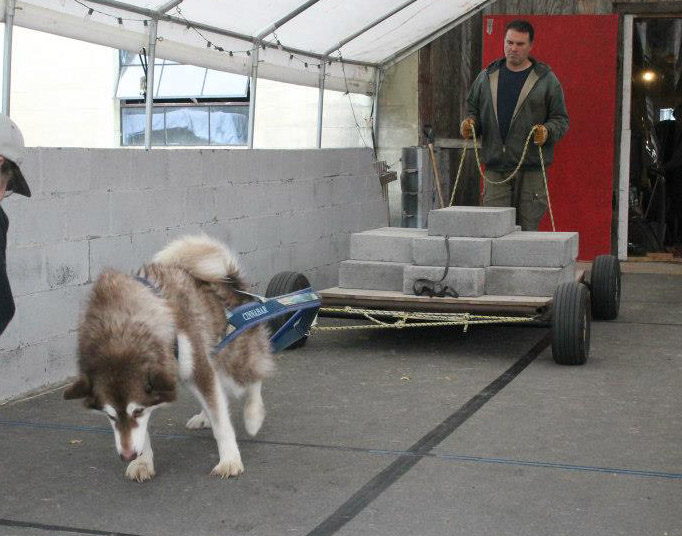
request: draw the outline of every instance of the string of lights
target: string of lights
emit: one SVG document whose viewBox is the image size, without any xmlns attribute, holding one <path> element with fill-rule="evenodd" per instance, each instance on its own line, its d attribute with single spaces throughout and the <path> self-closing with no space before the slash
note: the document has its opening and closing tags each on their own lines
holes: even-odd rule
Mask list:
<svg viewBox="0 0 682 536">
<path fill-rule="evenodd" d="M 348 81 L 345 69 L 345 63 L 341 51 L 337 51 L 338 58 L 328 57 L 324 62 L 316 58 L 289 52 L 289 61 L 298 61 L 305 69 L 314 68 L 321 69 L 324 63 L 330 65 L 335 62 L 340 63 L 346 89 L 345 94 L 348 98 L 354 122 L 363 145 L 369 147 L 364 136 L 356 114 L 348 85 Z M 249 48 L 238 50 L 215 43 L 208 38 L 185 17 L 180 6 L 175 6 L 175 14 L 185 23 L 186 31 L 191 31 L 205 43 L 206 47 L 232 57 L 240 55 L 251 56 L 256 50 L 256 43 L 252 44 Z M 86 10 L 85 18 L 90 18 L 96 14 L 116 20 L 121 27 L 126 23 L 142 23 L 146 28 L 153 19 L 147 18 L 142 19 L 136 18 L 129 18 L 111 14 L 92 7 L 81 0 L 71 0 Z M 275 47 L 282 52 L 285 47 L 281 42 L 277 33 L 273 30 L 272 35 L 275 42 L 263 40 L 260 44 L 264 53 L 267 53 L 268 45 Z"/>
</svg>

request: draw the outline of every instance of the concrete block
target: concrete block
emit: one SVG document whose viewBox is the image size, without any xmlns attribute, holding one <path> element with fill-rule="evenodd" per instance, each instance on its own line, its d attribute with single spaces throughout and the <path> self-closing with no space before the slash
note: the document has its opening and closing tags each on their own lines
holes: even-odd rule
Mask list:
<svg viewBox="0 0 682 536">
<path fill-rule="evenodd" d="M 414 238 L 427 236 L 427 229 L 412 229 L 396 227 L 385 227 L 351 234 L 350 256 L 351 260 L 365 260 L 410 263 L 412 262 L 412 245 Z"/>
<path fill-rule="evenodd" d="M 429 211 L 428 223 L 429 235 L 494 238 L 506 235 L 514 231 L 516 226 L 515 221 L 515 209 L 506 207 L 479 207 L 457 206 Z"/>
<path fill-rule="evenodd" d="M 204 184 L 202 174 L 202 151 L 195 149 L 182 149 L 176 148 L 167 152 L 168 186 L 172 188 L 188 188 L 194 186 L 201 186 Z"/>
<path fill-rule="evenodd" d="M 241 184 L 225 183 L 215 187 L 216 213 L 218 221 L 222 221 L 231 220 L 244 217 L 251 211 L 256 212 L 256 203 L 244 203 L 244 197 L 249 190 L 249 186 Z"/>
<path fill-rule="evenodd" d="M 80 285 L 85 284 L 89 279 L 89 243 L 85 240 L 46 246 L 44 252 L 44 271 L 47 288 L 52 289 L 69 286 Z"/>
<path fill-rule="evenodd" d="M 445 280 L 441 283 L 446 284 L 452 288 L 458 293 L 460 297 L 474 297 L 483 295 L 485 292 L 485 268 L 449 268 L 448 273 Z M 413 284 L 418 279 L 428 279 L 434 281 L 438 281 L 442 278 L 444 271 L 444 267 L 432 266 L 409 266 L 404 269 L 403 288 L 403 293 L 413 295 Z"/>
<path fill-rule="evenodd" d="M 471 268 L 488 267 L 491 263 L 491 250 L 492 238 L 452 237 L 448 239 L 450 254 L 449 266 Z M 421 266 L 445 266 L 447 259 L 447 253 L 444 238 L 439 236 L 426 236 L 413 239 L 412 247 L 413 259 L 414 264 Z"/>
<path fill-rule="evenodd" d="M 216 187 L 193 187 L 184 191 L 184 208 L 185 218 L 184 222 L 189 224 L 210 222 L 217 219 L 218 211 L 216 201 Z"/>
<path fill-rule="evenodd" d="M 66 239 L 66 230 L 67 218 L 62 198 L 42 197 L 44 198 L 29 199 L 30 203 L 26 202 L 22 203 L 21 210 L 6 210 L 10 219 L 10 237 L 13 237 L 16 244 L 21 245 L 52 243 L 60 242 Z M 8 205 L 14 201 L 10 198 Z"/>
<path fill-rule="evenodd" d="M 91 157 L 92 167 L 90 184 L 92 190 L 105 191 L 118 191 L 127 190 L 134 186 L 134 158 L 140 153 L 140 149 L 122 149 L 120 148 L 115 151 L 108 149 L 91 149 Z"/>
<path fill-rule="evenodd" d="M 317 179 L 313 181 L 313 193 L 315 206 L 320 208 L 324 207 L 328 207 L 332 205 L 332 188 L 331 179 L 324 178 L 322 179 Z"/>
<path fill-rule="evenodd" d="M 297 179 L 299 180 L 287 180 L 282 184 L 286 189 L 286 197 L 288 205 L 283 207 L 283 203 L 279 203 L 279 208 L 276 212 L 291 211 L 301 211 L 312 210 L 318 207 L 315 198 L 315 181 L 311 180 Z"/>
<path fill-rule="evenodd" d="M 7 400 L 48 385 L 58 384 L 77 373 L 77 362 L 76 358 L 77 344 L 77 334 L 73 332 L 66 335 L 37 343 L 27 347 L 17 348 L 10 351 L 0 351 L 0 402 Z"/>
<path fill-rule="evenodd" d="M 21 296 L 16 299 L 16 312 L 14 320 L 19 328 L 21 346 L 28 345 L 54 337 L 62 336 L 77 329 L 81 312 L 86 302 L 90 285 L 81 285 Z"/>
<path fill-rule="evenodd" d="M 132 266 L 138 267 L 150 262 L 155 254 L 168 244 L 173 238 L 169 237 L 166 231 L 153 231 L 149 232 L 136 234 L 132 235 L 132 248 L 130 262 Z M 188 230 L 178 236 L 183 236 L 198 233 Z"/>
<path fill-rule="evenodd" d="M 42 169 L 47 171 L 42 183 L 42 194 L 85 191 L 90 189 L 91 173 L 91 168 L 93 164 L 91 160 L 92 151 L 88 149 L 76 148 L 53 148 L 42 153 Z M 31 175 L 26 175 L 34 193 Z"/>
<path fill-rule="evenodd" d="M 578 254 L 578 232 L 530 232 L 515 232 L 503 237 L 492 239 L 492 265 L 500 266 L 553 267 L 563 267 L 575 261 Z"/>
<path fill-rule="evenodd" d="M 14 298 L 22 295 L 46 289 L 46 284 L 44 272 L 44 254 L 45 246 L 30 246 L 26 247 L 11 247 L 7 253 L 6 261 L 7 275 L 10 282 Z"/>
<path fill-rule="evenodd" d="M 341 262 L 339 272 L 339 286 L 342 288 L 351 288 L 358 289 L 402 291 L 403 287 L 403 271 L 410 265 L 406 263 L 399 263 L 368 261 L 361 261 L 350 260 Z"/>
<path fill-rule="evenodd" d="M 363 180 L 361 177 L 353 176 L 336 176 L 331 179 L 332 203 L 334 205 L 340 205 L 352 203 L 363 199 L 362 194 Z"/>
<path fill-rule="evenodd" d="M 126 273 L 130 273 L 137 269 L 138 267 L 133 260 L 132 247 L 132 237 L 127 235 L 90 240 L 90 280 L 94 281 L 99 274 L 106 268 L 114 268 Z"/>
<path fill-rule="evenodd" d="M 138 190 L 149 189 L 159 189 L 168 187 L 168 156 L 171 151 L 155 149 L 147 151 L 147 150 L 138 149 L 130 152 L 130 157 L 132 161 L 132 175 L 129 188 Z"/>
<path fill-rule="evenodd" d="M 551 267 L 513 267 L 491 266 L 486 269 L 486 294 L 491 295 L 514 296 L 553 296 L 556 287 L 561 283 L 575 280 L 576 265 L 573 263 L 567 266 L 555 268 Z"/>
<path fill-rule="evenodd" d="M 65 197 L 63 202 L 66 216 L 65 221 L 65 230 L 68 240 L 78 240 L 110 235 L 110 192 L 92 191 L 76 195 L 72 194 Z"/>
</svg>

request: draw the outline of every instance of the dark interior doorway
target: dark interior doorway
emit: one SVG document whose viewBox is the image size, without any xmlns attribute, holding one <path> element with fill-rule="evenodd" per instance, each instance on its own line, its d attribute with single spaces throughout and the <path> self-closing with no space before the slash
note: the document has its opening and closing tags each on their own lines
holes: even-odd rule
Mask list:
<svg viewBox="0 0 682 536">
<path fill-rule="evenodd" d="M 676 256 L 682 256 L 682 17 L 635 18 L 633 32 L 632 105 L 631 124 L 632 136 L 630 170 L 628 256 L 640 256 L 658 252 L 672 253 Z"/>
</svg>

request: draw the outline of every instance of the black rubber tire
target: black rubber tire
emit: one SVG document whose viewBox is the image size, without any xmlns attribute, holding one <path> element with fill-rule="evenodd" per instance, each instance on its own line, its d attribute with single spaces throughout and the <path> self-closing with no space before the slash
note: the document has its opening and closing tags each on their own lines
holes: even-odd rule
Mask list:
<svg viewBox="0 0 682 536">
<path fill-rule="evenodd" d="M 310 284 L 306 276 L 300 273 L 291 271 L 284 271 L 276 274 L 270 281 L 267 287 L 265 297 L 274 297 L 290 293 L 299 290 L 310 287 Z M 276 318 L 269 321 L 268 324 L 272 333 L 275 334 L 292 314 L 288 314 Z M 285 349 L 292 349 L 301 347 L 305 345 L 307 341 L 307 336 L 304 336 Z"/>
<path fill-rule="evenodd" d="M 553 331 L 552 344 L 552 351 L 555 362 L 562 365 L 583 365 L 589 357 L 591 321 L 590 292 L 584 284 L 577 282 L 567 282 L 559 285 L 555 292 L 553 300 L 553 312 L 552 327 Z"/>
<path fill-rule="evenodd" d="M 617 258 L 611 255 L 600 255 L 595 258 L 592 265 L 590 286 L 591 290 L 592 314 L 595 319 L 606 320 L 613 320 L 618 316 L 620 304 L 621 290 L 621 271 L 619 262 Z"/>
</svg>

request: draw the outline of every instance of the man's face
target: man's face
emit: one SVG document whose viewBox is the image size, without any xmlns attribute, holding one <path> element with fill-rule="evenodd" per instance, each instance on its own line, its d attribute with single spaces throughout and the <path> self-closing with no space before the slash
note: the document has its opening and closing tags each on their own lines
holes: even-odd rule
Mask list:
<svg viewBox="0 0 682 536">
<path fill-rule="evenodd" d="M 504 44 L 504 51 L 508 67 L 512 68 L 516 67 L 520 67 L 526 64 L 532 47 L 529 34 L 510 29 L 506 32 Z"/>
</svg>

